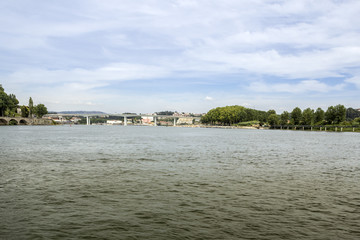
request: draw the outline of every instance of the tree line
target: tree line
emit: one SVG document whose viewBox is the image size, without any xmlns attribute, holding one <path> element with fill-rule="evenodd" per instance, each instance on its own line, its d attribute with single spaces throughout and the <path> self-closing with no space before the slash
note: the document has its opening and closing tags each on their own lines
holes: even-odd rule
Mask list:
<svg viewBox="0 0 360 240">
<path fill-rule="evenodd" d="M 360 112 L 352 108 L 346 108 L 340 104 L 335 106 L 331 106 L 325 111 L 319 107 L 316 110 L 309 108 L 302 110 L 299 107 L 295 107 L 291 112 L 285 111 L 278 115 L 275 110 L 263 111 L 242 107 L 237 105 L 233 106 L 219 107 L 212 109 L 200 119 L 203 124 L 220 125 L 236 125 L 242 122 L 257 121 L 260 125 L 267 124 L 272 126 L 277 125 L 349 125 L 353 124 L 357 125 L 360 124 Z"/>
<path fill-rule="evenodd" d="M 0 116 L 7 117 L 32 117 L 36 116 L 36 117 L 40 118 L 46 114 L 48 113 L 46 106 L 43 104 L 34 105 L 33 102 L 32 98 L 30 97 L 28 106 L 22 105 L 20 106 L 18 100 L 14 94 L 7 94 L 1 84 L 0 85 Z"/>
</svg>

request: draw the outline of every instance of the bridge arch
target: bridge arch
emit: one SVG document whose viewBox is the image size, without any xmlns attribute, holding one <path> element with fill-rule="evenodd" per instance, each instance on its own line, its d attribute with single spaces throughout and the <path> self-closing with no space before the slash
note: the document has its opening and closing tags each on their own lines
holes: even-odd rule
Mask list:
<svg viewBox="0 0 360 240">
<path fill-rule="evenodd" d="M 26 120 L 24 119 L 22 119 L 19 121 L 19 125 L 27 125 L 28 124 Z"/>
<path fill-rule="evenodd" d="M 9 123 L 5 120 L 7 119 L 1 118 L 0 119 L 0 125 L 6 125 Z"/>
<path fill-rule="evenodd" d="M 15 119 L 13 118 L 9 120 L 8 123 L 10 125 L 17 125 L 20 123 Z"/>
</svg>

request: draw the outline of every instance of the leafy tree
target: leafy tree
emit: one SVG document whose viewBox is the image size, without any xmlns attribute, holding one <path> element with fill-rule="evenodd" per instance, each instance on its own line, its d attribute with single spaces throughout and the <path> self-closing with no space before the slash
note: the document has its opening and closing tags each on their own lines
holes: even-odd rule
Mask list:
<svg viewBox="0 0 360 240">
<path fill-rule="evenodd" d="M 22 107 L 21 105 L 21 116 L 24 117 L 28 117 L 29 115 L 29 107 L 23 105 Z"/>
<path fill-rule="evenodd" d="M 325 117 L 325 113 L 324 110 L 320 109 L 322 108 L 317 108 L 317 109 L 314 114 L 314 122 L 317 123 L 322 123 L 320 122 L 324 121 Z"/>
<path fill-rule="evenodd" d="M 0 116 L 14 116 L 16 113 L 17 107 L 19 103 L 19 102 L 14 94 L 9 94 L 9 95 L 5 93 L 4 89 L 0 83 Z"/>
<path fill-rule="evenodd" d="M 157 115 L 164 115 L 171 116 L 175 113 L 172 111 L 159 111 L 161 112 L 156 112 Z"/>
<path fill-rule="evenodd" d="M 285 125 L 289 123 L 288 122 L 290 119 L 290 113 L 286 111 L 284 111 L 280 116 L 280 123 L 281 125 Z"/>
<path fill-rule="evenodd" d="M 359 125 L 360 123 L 360 117 L 358 117 L 353 120 L 353 124 Z"/>
<path fill-rule="evenodd" d="M 9 94 L 8 96 L 8 100 L 7 107 L 9 111 L 8 115 L 13 116 L 15 116 L 19 102 L 15 95 L 13 94 Z"/>
<path fill-rule="evenodd" d="M 276 125 L 277 124 L 278 124 L 279 119 L 278 115 L 274 114 L 270 114 L 272 115 L 269 115 L 268 119 L 268 123 L 272 126 Z"/>
<path fill-rule="evenodd" d="M 269 116 L 273 114 L 276 114 L 276 111 L 272 109 L 270 110 L 268 110 L 267 113 Z"/>
<path fill-rule="evenodd" d="M 352 108 L 348 108 L 346 111 L 346 120 L 354 120 L 355 118 L 359 118 L 360 116 L 360 111 L 357 110 Z"/>
<path fill-rule="evenodd" d="M 6 108 L 7 108 L 8 100 L 8 96 L 5 92 L 4 89 L 0 83 L 0 116 L 4 116 Z"/>
<path fill-rule="evenodd" d="M 346 109 L 344 105 L 341 105 L 339 104 L 335 106 L 335 110 L 336 116 L 335 121 L 336 123 L 340 123 L 344 121 L 345 121 L 346 117 Z"/>
<path fill-rule="evenodd" d="M 31 97 L 29 99 L 29 106 L 28 104 L 29 110 L 29 117 L 32 117 L 33 113 L 34 115 L 34 110 L 33 101 Z"/>
<path fill-rule="evenodd" d="M 308 108 L 304 110 L 302 114 L 303 116 L 303 124 L 306 125 L 313 125 L 314 121 L 314 111 L 315 110 Z"/>
<path fill-rule="evenodd" d="M 330 106 L 325 113 L 325 119 L 327 123 L 333 124 L 336 117 L 335 109 L 334 106 Z"/>
<path fill-rule="evenodd" d="M 269 116 L 273 114 L 276 114 L 276 111 L 272 109 L 270 110 L 268 110 L 266 114 L 266 121 L 269 122 Z"/>
<path fill-rule="evenodd" d="M 248 109 L 242 106 L 235 105 L 235 106 L 220 107 L 212 109 L 206 114 L 201 118 L 201 122 L 206 124 L 210 124 L 215 125 L 213 124 L 227 125 L 238 124 L 236 123 L 251 121 L 256 120 L 265 122 L 267 118 L 267 113 L 263 111 L 260 111 L 252 109 Z"/>
<path fill-rule="evenodd" d="M 34 112 L 38 118 L 40 118 L 44 116 L 44 115 L 48 113 L 47 109 L 44 104 L 39 104 L 34 107 Z"/>
<path fill-rule="evenodd" d="M 11 109 L 17 108 L 17 107 L 19 103 L 19 102 L 15 95 L 13 94 L 9 94 L 8 97 L 8 107 Z"/>
<path fill-rule="evenodd" d="M 344 121 L 346 117 L 346 108 L 342 105 L 338 104 L 340 105 L 332 106 L 328 107 L 327 111 L 325 113 L 325 119 L 328 123 L 333 124 L 338 124 Z"/>
<path fill-rule="evenodd" d="M 296 107 L 296 109 L 295 107 L 291 113 L 291 121 L 294 122 L 292 123 L 296 125 L 300 124 L 302 117 L 302 112 L 300 108 Z"/>
</svg>

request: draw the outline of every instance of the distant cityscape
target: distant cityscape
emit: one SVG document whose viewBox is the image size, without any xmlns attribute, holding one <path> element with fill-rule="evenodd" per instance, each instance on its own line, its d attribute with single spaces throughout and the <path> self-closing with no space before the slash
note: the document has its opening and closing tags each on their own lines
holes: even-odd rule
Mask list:
<svg viewBox="0 0 360 240">
<path fill-rule="evenodd" d="M 190 125 L 199 124 L 201 116 L 205 115 L 207 113 L 192 113 L 172 111 L 165 111 L 150 113 L 133 113 L 127 112 L 119 114 L 118 113 L 112 114 L 107 113 L 99 111 L 63 111 L 59 112 L 50 112 L 43 117 L 53 121 L 58 124 L 88 124 L 87 116 L 89 117 L 92 125 L 160 125 L 164 126 L 181 125 Z M 126 118 L 123 116 L 127 116 Z"/>
</svg>

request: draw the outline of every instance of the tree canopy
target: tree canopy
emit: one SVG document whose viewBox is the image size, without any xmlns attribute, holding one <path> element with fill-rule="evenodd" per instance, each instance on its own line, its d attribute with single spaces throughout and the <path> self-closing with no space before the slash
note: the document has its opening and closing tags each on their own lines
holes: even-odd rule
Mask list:
<svg viewBox="0 0 360 240">
<path fill-rule="evenodd" d="M 40 118 L 46 114 L 48 113 L 47 109 L 44 104 L 39 104 L 34 107 L 34 112 L 38 118 Z"/>
<path fill-rule="evenodd" d="M 360 117 L 360 112 L 351 108 L 349 112 L 344 106 L 339 104 L 339 105 L 329 107 L 326 112 L 322 108 L 317 108 L 316 111 L 310 108 L 307 108 L 302 111 L 298 106 L 294 108 L 291 113 L 284 111 L 282 114 L 278 115 L 275 110 L 268 110 L 267 112 L 253 109 L 246 108 L 242 106 L 235 105 L 235 106 L 218 107 L 211 110 L 201 118 L 201 122 L 205 124 L 218 125 L 235 125 L 242 122 L 257 121 L 261 123 L 267 123 L 273 126 L 278 124 L 285 125 L 289 124 L 294 125 L 314 125 L 337 124 L 342 124 L 346 120 L 346 116 L 350 118 L 351 115 L 353 121 L 358 116 L 357 121 Z"/>
<path fill-rule="evenodd" d="M 0 85 L 0 116 L 15 116 L 17 112 L 17 109 L 19 102 L 14 94 L 7 94 L 1 84 Z"/>
<path fill-rule="evenodd" d="M 7 94 L 1 84 L 0 85 L 0 116 L 23 117 L 27 117 L 32 116 L 32 114 L 36 112 L 37 117 L 41 117 L 46 114 L 47 114 L 47 109 L 44 104 L 39 104 L 36 106 L 33 105 L 33 101 L 31 97 L 30 96 L 29 102 L 29 106 L 19 106 L 19 102 L 15 95 L 13 94 Z M 21 109 L 21 113 L 16 110 L 19 108 Z"/>
<path fill-rule="evenodd" d="M 242 106 L 235 105 L 235 106 L 220 107 L 212 109 L 205 115 L 201 118 L 201 122 L 206 124 L 219 125 L 229 125 L 236 124 L 241 122 L 252 121 L 256 120 L 264 123 L 267 119 L 267 112 L 246 108 Z"/>
</svg>

